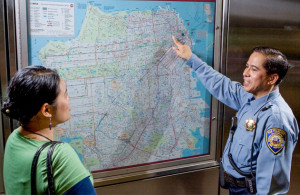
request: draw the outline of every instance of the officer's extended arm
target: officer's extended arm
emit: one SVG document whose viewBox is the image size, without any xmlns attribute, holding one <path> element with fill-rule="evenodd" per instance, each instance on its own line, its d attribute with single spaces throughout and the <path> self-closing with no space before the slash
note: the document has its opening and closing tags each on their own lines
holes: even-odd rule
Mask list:
<svg viewBox="0 0 300 195">
<path fill-rule="evenodd" d="M 231 81 L 229 78 L 220 73 L 209 66 L 194 54 L 192 52 L 189 46 L 181 44 L 174 36 L 173 39 L 177 47 L 173 47 L 173 49 L 177 54 L 180 57 L 187 60 L 187 65 L 191 67 L 196 73 L 198 78 L 208 91 L 217 99 L 233 109 L 238 110 L 244 102 L 248 100 L 248 98 L 253 96 L 245 91 L 240 83 Z"/>
</svg>

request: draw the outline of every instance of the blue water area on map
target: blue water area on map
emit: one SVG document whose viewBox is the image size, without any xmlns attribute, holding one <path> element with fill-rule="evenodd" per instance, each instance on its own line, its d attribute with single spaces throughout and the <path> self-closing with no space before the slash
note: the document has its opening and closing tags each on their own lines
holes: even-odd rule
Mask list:
<svg viewBox="0 0 300 195">
<path fill-rule="evenodd" d="M 182 155 L 182 157 L 186 157 L 198 155 L 204 154 L 208 154 L 209 150 L 209 139 L 201 135 L 199 127 L 198 129 L 197 127 L 196 131 L 194 131 L 190 129 L 190 131 L 195 138 L 197 139 L 197 141 L 194 147 L 196 148 L 194 149 L 187 149 L 183 150 Z"/>
<path fill-rule="evenodd" d="M 111 0 L 91 1 L 85 0 L 72 0 L 68 1 L 75 4 L 74 10 L 75 20 L 75 37 L 46 37 L 28 36 L 28 51 L 29 65 L 43 65 L 39 58 L 39 51 L 50 41 L 58 41 L 65 42 L 76 38 L 80 34 L 81 27 L 86 15 L 87 4 L 89 4 L 98 7 L 102 11 L 106 13 L 111 13 L 121 11 L 125 11 L 129 12 L 150 10 L 154 12 L 162 8 L 173 10 L 178 13 L 183 20 L 184 25 L 189 32 L 195 43 L 193 46 L 193 52 L 209 64 L 212 65 L 213 53 L 214 25 L 214 20 L 207 22 L 207 17 L 204 10 L 204 4 L 209 4 L 211 9 L 211 17 L 214 17 L 215 7 L 215 3 L 211 2 L 194 2 L 150 1 L 125 1 L 117 0 L 119 1 Z M 198 31 L 203 31 L 207 33 L 203 38 L 202 33 Z M 56 2 L 66 2 L 65 0 L 56 0 Z"/>
<path fill-rule="evenodd" d="M 73 138 L 62 136 L 60 140 L 58 140 L 66 143 L 69 143 L 69 145 L 72 141 L 77 140 L 83 140 L 83 138 L 81 137 L 71 137 Z M 77 150 L 74 150 L 77 154 L 81 161 L 83 162 L 83 158 L 82 154 L 78 153 Z"/>
<path fill-rule="evenodd" d="M 209 106 L 211 103 L 211 95 L 208 91 L 202 84 L 200 81 L 201 80 L 197 80 L 196 87 L 194 89 L 198 91 L 200 91 L 200 96 L 198 97 L 193 97 L 193 99 L 199 98 L 203 99 Z M 203 113 L 205 114 L 204 117 L 209 118 L 210 116 L 210 108 L 208 108 L 208 112 Z M 192 75 L 192 77 L 197 79 L 197 77 L 196 73 L 193 70 Z"/>
</svg>

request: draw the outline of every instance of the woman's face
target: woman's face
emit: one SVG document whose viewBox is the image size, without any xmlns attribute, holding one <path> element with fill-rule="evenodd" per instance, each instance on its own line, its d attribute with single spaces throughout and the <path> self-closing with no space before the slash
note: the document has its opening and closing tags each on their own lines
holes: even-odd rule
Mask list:
<svg viewBox="0 0 300 195">
<path fill-rule="evenodd" d="M 56 127 L 56 125 L 64 122 L 70 119 L 70 114 L 69 99 L 66 86 L 62 80 L 60 78 L 60 92 L 55 101 L 55 113 L 53 117 L 52 118 L 52 122 Z"/>
</svg>

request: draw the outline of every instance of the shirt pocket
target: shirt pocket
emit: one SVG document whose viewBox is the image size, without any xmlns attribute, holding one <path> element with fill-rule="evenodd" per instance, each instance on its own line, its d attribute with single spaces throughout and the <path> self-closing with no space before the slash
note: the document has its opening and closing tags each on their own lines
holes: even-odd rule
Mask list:
<svg viewBox="0 0 300 195">
<path fill-rule="evenodd" d="M 245 138 L 240 141 L 239 142 L 237 145 L 238 149 L 237 156 L 237 163 L 243 166 L 250 166 L 251 162 L 251 151 L 252 137 L 246 136 L 245 137 Z"/>
</svg>

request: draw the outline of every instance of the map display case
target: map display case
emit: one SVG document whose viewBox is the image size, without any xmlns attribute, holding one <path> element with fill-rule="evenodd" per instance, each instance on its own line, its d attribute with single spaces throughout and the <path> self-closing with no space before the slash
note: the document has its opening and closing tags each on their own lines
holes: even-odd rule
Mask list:
<svg viewBox="0 0 300 195">
<path fill-rule="evenodd" d="M 66 142 L 72 146 L 85 166 L 93 173 L 96 186 L 166 175 L 201 169 L 217 165 L 216 154 L 218 106 L 216 101 L 202 85 L 192 70 L 173 51 L 172 35 L 176 37 L 179 41 L 190 46 L 194 53 L 216 69 L 219 69 L 220 57 L 221 34 L 220 29 L 221 11 L 219 3 L 213 0 L 183 1 L 136 1 L 114 0 L 61 0 L 49 1 L 17 0 L 16 5 L 16 22 L 18 61 L 18 67 L 39 65 L 57 69 L 67 86 L 71 110 L 71 119 L 55 128 L 55 140 Z"/>
</svg>

